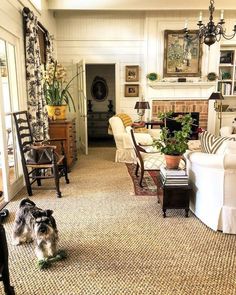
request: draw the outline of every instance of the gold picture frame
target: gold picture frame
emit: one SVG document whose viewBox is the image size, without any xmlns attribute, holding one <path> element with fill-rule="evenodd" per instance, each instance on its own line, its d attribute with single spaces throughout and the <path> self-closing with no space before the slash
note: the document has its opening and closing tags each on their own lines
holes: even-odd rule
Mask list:
<svg viewBox="0 0 236 295">
<path fill-rule="evenodd" d="M 164 62 L 163 77 L 201 77 L 201 66 L 202 48 L 198 34 L 198 30 L 189 30 L 189 39 L 184 38 L 184 30 L 164 30 Z"/>
<path fill-rule="evenodd" d="M 138 97 L 139 95 L 139 85 L 137 84 L 126 84 L 125 87 L 125 97 Z"/>
<path fill-rule="evenodd" d="M 130 65 L 131 66 L 126 66 L 126 82 L 139 82 L 139 66 L 137 65 L 132 66 Z"/>
</svg>

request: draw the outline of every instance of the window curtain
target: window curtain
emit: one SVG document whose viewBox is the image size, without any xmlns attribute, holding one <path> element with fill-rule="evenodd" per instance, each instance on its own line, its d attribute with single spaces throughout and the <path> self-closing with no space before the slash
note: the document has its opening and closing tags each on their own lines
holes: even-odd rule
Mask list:
<svg viewBox="0 0 236 295">
<path fill-rule="evenodd" d="M 30 121 L 33 135 L 35 140 L 44 140 L 49 138 L 48 133 L 48 118 L 46 108 L 46 103 L 43 91 L 42 79 L 43 75 L 42 74 L 43 68 L 40 61 L 40 53 L 38 35 L 37 31 L 38 27 L 38 23 L 37 18 L 32 11 L 31 12 L 28 8 L 24 8 L 23 13 L 24 20 L 25 42 L 25 51 L 26 71 L 27 93 L 28 94 L 27 101 L 29 116 Z"/>
<path fill-rule="evenodd" d="M 50 63 L 54 60 L 54 56 L 53 39 L 53 35 L 50 35 L 49 32 L 47 32 L 45 33 L 46 45 L 46 63 Z"/>
</svg>

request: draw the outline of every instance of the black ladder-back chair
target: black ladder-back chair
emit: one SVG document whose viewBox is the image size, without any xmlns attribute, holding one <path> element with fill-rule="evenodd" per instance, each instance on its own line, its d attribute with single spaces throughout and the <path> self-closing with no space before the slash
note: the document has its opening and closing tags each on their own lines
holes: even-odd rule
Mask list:
<svg viewBox="0 0 236 295">
<path fill-rule="evenodd" d="M 4 286 L 4 290 L 7 295 L 13 295 L 15 294 L 14 289 L 10 284 L 9 272 L 8 263 L 8 250 L 6 237 L 5 232 L 5 230 L 2 224 L 0 222 L 0 281 L 3 281 Z"/>
<path fill-rule="evenodd" d="M 60 177 L 64 176 L 67 184 L 69 181 L 67 171 L 68 173 L 66 156 L 65 156 L 63 144 L 63 139 L 54 139 L 46 141 L 34 141 L 30 125 L 28 111 L 21 111 L 19 112 L 14 112 L 13 115 L 15 122 L 18 141 L 21 155 L 21 159 L 25 181 L 29 197 L 32 196 L 32 185 L 36 180 L 39 187 L 41 184 L 42 179 L 54 178 L 55 184 L 55 188 L 57 193 L 57 197 L 61 197 L 61 193 L 59 185 L 59 181 Z M 58 142 L 59 140 L 61 143 L 61 155 L 58 155 L 55 150 L 56 150 L 56 146 L 50 144 L 53 142 Z M 42 154 L 46 155 L 49 159 L 48 161 L 42 160 Z M 32 155 L 34 155 L 34 159 L 32 159 Z"/>
</svg>

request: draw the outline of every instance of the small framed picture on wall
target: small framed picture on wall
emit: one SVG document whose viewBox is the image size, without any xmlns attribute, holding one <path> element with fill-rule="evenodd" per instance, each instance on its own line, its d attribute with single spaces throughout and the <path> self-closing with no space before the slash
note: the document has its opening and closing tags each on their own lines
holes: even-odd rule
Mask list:
<svg viewBox="0 0 236 295">
<path fill-rule="evenodd" d="M 126 84 L 125 87 L 125 97 L 138 97 L 139 95 L 139 85 L 137 84 Z"/>
<path fill-rule="evenodd" d="M 138 82 L 139 80 L 139 66 L 137 65 L 133 66 L 126 66 L 126 82 Z"/>
</svg>

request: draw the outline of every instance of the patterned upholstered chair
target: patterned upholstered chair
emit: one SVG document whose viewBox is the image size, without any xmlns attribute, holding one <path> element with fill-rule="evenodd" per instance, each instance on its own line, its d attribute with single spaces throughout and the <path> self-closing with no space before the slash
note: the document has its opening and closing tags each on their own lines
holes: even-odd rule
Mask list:
<svg viewBox="0 0 236 295">
<path fill-rule="evenodd" d="M 150 146 L 146 149 L 137 143 L 132 129 L 130 129 L 131 139 L 132 137 L 132 142 L 135 152 L 137 161 L 135 174 L 138 178 L 138 172 L 140 167 L 141 173 L 139 183 L 139 184 L 142 188 L 142 182 L 145 170 L 146 171 L 156 171 L 160 170 L 160 166 L 165 163 L 164 156 L 157 151 L 151 146 Z"/>
<path fill-rule="evenodd" d="M 115 161 L 117 162 L 136 163 L 136 157 L 131 138 L 129 130 L 133 124 L 132 120 L 129 115 L 123 114 L 117 114 L 109 119 L 109 125 L 108 133 L 114 136 L 115 141 L 116 145 L 116 152 Z M 149 129 L 141 127 L 142 128 L 134 128 L 135 132 L 135 137 L 137 142 L 144 145 L 151 145 L 154 138 L 158 138 L 160 133 L 160 129 Z"/>
</svg>

